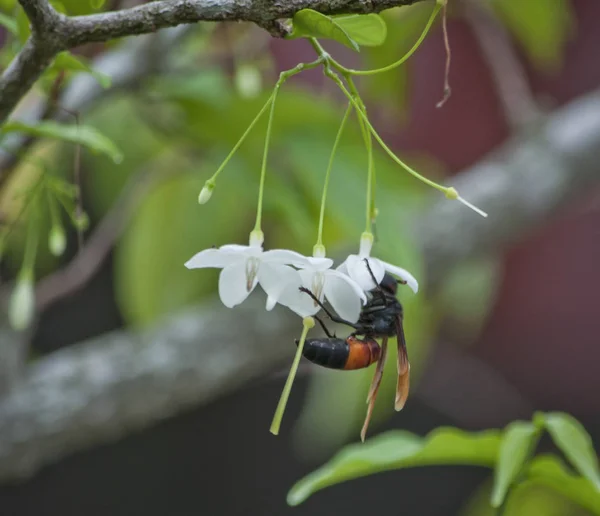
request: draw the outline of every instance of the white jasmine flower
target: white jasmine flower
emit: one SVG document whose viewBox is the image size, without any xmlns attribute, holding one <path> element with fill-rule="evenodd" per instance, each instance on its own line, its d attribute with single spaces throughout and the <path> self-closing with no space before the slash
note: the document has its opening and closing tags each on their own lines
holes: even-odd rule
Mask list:
<svg viewBox="0 0 600 516">
<path fill-rule="evenodd" d="M 289 285 L 295 285 L 299 288 L 301 281 L 297 271 L 288 265 L 301 266 L 309 262 L 305 256 L 290 250 L 277 250 L 263 251 L 262 244 L 262 233 L 256 234 L 252 232 L 249 246 L 232 244 L 222 246 L 217 249 L 207 249 L 198 253 L 184 264 L 188 269 L 201 268 L 222 268 L 219 278 L 219 295 L 224 305 L 230 308 L 242 303 L 259 283 L 267 294 L 267 309 L 272 309 L 282 292 L 283 288 Z"/>
<path fill-rule="evenodd" d="M 381 282 L 386 272 L 398 277 L 401 281 L 405 283 L 416 293 L 418 292 L 418 282 L 408 271 L 404 269 L 370 256 L 372 244 L 372 236 L 368 234 L 363 234 L 361 238 L 360 246 L 358 255 L 352 254 L 337 268 L 338 271 L 348 275 L 355 282 L 365 291 L 369 291 L 376 287 L 371 276 L 370 269 L 378 284 Z M 366 262 L 370 265 L 368 269 Z"/>
<path fill-rule="evenodd" d="M 357 322 L 362 304 L 366 303 L 366 297 L 361 287 L 347 275 L 332 269 L 333 260 L 323 257 L 308 257 L 306 263 L 297 265 L 301 269 L 297 272 L 301 282 L 302 286 L 311 291 L 319 301 L 327 300 L 338 315 L 342 318 L 352 322 Z M 320 306 L 307 294 L 299 290 L 299 286 L 294 282 L 290 282 L 280 295 L 278 302 L 286 306 L 299 315 L 303 317 L 314 315 L 320 310 Z"/>
</svg>

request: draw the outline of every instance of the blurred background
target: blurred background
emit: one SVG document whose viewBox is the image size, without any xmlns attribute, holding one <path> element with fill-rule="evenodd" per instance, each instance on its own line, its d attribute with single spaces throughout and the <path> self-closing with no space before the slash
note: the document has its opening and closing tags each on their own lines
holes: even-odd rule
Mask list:
<svg viewBox="0 0 600 516">
<path fill-rule="evenodd" d="M 299 320 L 282 308 L 266 314 L 262 292 L 235 310 L 223 309 L 216 295 L 217 271 L 188 271 L 182 264 L 199 250 L 228 243 L 245 244 L 254 219 L 265 126 L 261 121 L 223 172 L 209 204 L 198 206 L 197 194 L 265 102 L 280 71 L 315 58 L 308 42 L 277 40 L 251 24 L 202 24 L 76 49 L 96 73 L 66 67 L 48 71 L 13 116 L 27 120 L 45 117 L 72 122 L 71 112 L 112 139 L 125 156 L 121 162 L 49 139 L 6 140 L 0 162 L 6 179 L 0 183 L 0 216 L 15 225 L 2 256 L 0 293 L 5 307 L 23 259 L 26 221 L 22 194 L 43 174 L 69 180 L 80 175 L 83 208 L 91 220 L 80 248 L 75 230 L 69 230 L 66 254 L 54 258 L 46 244 L 49 224 L 43 229 L 36 259 L 37 317 L 29 331 L 17 333 L 0 320 L 0 515 L 327 515 L 334 514 L 487 515 L 491 472 L 482 468 L 429 467 L 382 474 L 323 490 L 298 507 L 288 508 L 284 497 L 293 483 L 359 437 L 372 370 L 340 373 L 302 364 L 278 437 L 268 431 L 301 328 Z M 439 19 L 417 53 L 401 68 L 357 82 L 376 129 L 399 155 L 426 176 L 454 186 L 489 214 L 487 221 L 422 186 L 377 149 L 377 238 L 374 255 L 412 271 L 423 287 L 417 296 L 401 289 L 413 382 L 406 409 L 393 413 L 394 363 L 386 373 L 369 435 L 395 428 L 424 434 L 443 424 L 470 430 L 502 427 L 537 410 L 565 410 L 581 420 L 597 445 L 600 440 L 598 288 L 600 284 L 600 111 L 595 91 L 600 87 L 600 3 L 595 0 L 459 0 L 450 2 L 448 28 L 451 49 L 450 98 L 441 109 L 446 55 Z M 265 197 L 264 228 L 267 248 L 289 248 L 309 255 L 314 244 L 325 165 L 346 105 L 333 84 L 313 69 L 284 84 L 277 105 Z M 336 157 L 325 220 L 325 245 L 337 260 L 356 250 L 362 227 L 367 155 L 353 118 Z M 389 31 L 385 45 L 355 53 L 334 43 L 324 45 L 338 60 L 353 68 L 376 68 L 394 61 L 413 45 L 433 8 L 431 1 L 384 12 Z M 512 515 L 583 515 L 587 512 L 547 490 L 524 489 L 505 512 Z M 94 13 L 101 1 L 62 0 L 68 14 Z M 20 41 L 4 29 L 2 63 L 6 66 Z M 117 10 L 143 2 L 111 0 L 99 10 Z M 1 0 L 2 13 L 22 19 L 13 0 Z"/>
</svg>

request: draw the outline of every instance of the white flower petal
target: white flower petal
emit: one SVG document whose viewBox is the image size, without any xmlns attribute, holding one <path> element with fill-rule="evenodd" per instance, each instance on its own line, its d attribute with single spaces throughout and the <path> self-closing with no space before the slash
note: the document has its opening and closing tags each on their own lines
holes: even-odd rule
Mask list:
<svg viewBox="0 0 600 516">
<path fill-rule="evenodd" d="M 367 300 L 365 293 L 356 282 L 347 275 L 339 271 L 335 270 L 331 270 L 326 272 L 326 284 L 330 277 L 335 277 L 345 282 L 352 288 L 355 293 L 361 300 L 363 304 L 366 304 Z"/>
<path fill-rule="evenodd" d="M 231 308 L 239 304 L 245 300 L 255 287 L 257 283 L 256 277 L 248 291 L 247 287 L 246 260 L 238 260 L 236 263 L 229 265 L 222 270 L 219 277 L 219 293 L 221 300 L 225 306 Z"/>
<path fill-rule="evenodd" d="M 418 283 L 416 279 L 406 270 L 400 267 L 381 261 L 386 271 L 393 275 L 398 277 L 407 283 L 408 286 L 412 289 L 414 293 L 418 293 Z"/>
<path fill-rule="evenodd" d="M 244 257 L 243 254 L 235 252 L 224 252 L 220 249 L 206 249 L 196 254 L 184 264 L 188 269 L 201 268 L 223 268 L 239 261 L 244 261 Z"/>
<path fill-rule="evenodd" d="M 346 260 L 336 268 L 336 270 L 343 274 L 348 275 L 348 273 L 347 260 Z"/>
<path fill-rule="evenodd" d="M 219 250 L 229 252 L 238 252 L 243 253 L 248 251 L 252 248 L 250 246 L 234 244 L 227 244 L 222 246 L 221 247 L 220 245 Z"/>
<path fill-rule="evenodd" d="M 276 263 L 267 263 L 261 262 L 258 272 L 258 280 L 261 286 L 268 295 L 266 309 L 271 310 L 279 300 L 285 289 L 289 287 L 298 290 L 302 283 L 302 280 L 297 271 L 289 266 Z"/>
<path fill-rule="evenodd" d="M 307 294 L 299 290 L 297 286 L 289 284 L 280 295 L 279 303 L 289 308 L 300 316 L 304 317 L 316 314 L 320 309 L 319 305 L 315 304 L 314 300 Z M 302 281 L 302 284 L 305 288 L 312 289 L 312 285 L 315 274 L 314 271 L 306 270 L 299 270 L 297 272 Z"/>
<path fill-rule="evenodd" d="M 318 271 L 324 271 L 331 268 L 333 264 L 333 260 L 323 257 L 306 257 L 309 262 L 304 268 L 308 269 L 312 269 Z"/>
<path fill-rule="evenodd" d="M 307 257 L 299 253 L 290 250 L 280 249 L 265 251 L 261 256 L 261 261 L 265 263 L 274 263 L 298 266 L 305 266 L 310 263 Z"/>
<path fill-rule="evenodd" d="M 382 281 L 385 271 L 382 263 L 377 258 L 362 258 L 356 255 L 349 255 L 346 262 L 349 277 L 359 284 L 360 287 L 365 291 L 369 291 L 376 287 L 374 283 L 370 272 L 364 260 L 368 260 L 369 266 L 378 284 Z"/>
<path fill-rule="evenodd" d="M 365 297 L 359 286 L 348 277 L 336 271 L 330 271 L 326 278 L 324 289 L 325 296 L 337 314 L 342 318 L 355 323 L 359 317 L 361 309 L 361 299 Z"/>
</svg>

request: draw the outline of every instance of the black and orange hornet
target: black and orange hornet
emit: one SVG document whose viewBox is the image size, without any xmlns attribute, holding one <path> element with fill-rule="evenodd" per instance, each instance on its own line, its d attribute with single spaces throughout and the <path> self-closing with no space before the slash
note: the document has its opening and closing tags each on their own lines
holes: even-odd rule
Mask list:
<svg viewBox="0 0 600 516">
<path fill-rule="evenodd" d="M 387 342 L 390 337 L 397 337 L 398 351 L 398 358 L 397 362 L 398 376 L 395 403 L 395 409 L 399 411 L 404 407 L 409 392 L 410 374 L 410 367 L 403 328 L 403 307 L 396 297 L 399 280 L 386 273 L 378 286 L 367 262 L 365 262 L 377 287 L 368 292 L 368 301 L 362 308 L 358 321 L 354 323 L 345 320 L 332 313 L 307 289 L 301 288 L 301 290 L 311 296 L 332 321 L 352 327 L 354 331 L 346 339 L 338 338 L 331 334 L 321 319 L 315 317 L 328 337 L 306 339 L 302 355 L 315 364 L 334 369 L 352 370 L 365 368 L 376 362 L 377 365 L 367 398 L 368 409 L 360 437 L 364 441 L 380 385 L 387 356 Z M 381 338 L 381 345 L 376 341 Z"/>
</svg>

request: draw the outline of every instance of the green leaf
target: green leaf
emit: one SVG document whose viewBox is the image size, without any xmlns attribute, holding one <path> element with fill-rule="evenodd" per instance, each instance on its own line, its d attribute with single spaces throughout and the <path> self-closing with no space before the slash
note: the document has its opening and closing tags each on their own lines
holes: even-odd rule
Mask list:
<svg viewBox="0 0 600 516">
<path fill-rule="evenodd" d="M 492 507 L 498 507 L 502 504 L 511 485 L 516 479 L 521 472 L 539 437 L 540 430 L 530 422 L 516 421 L 508 425 L 503 435 L 497 464 L 495 469 L 494 480 L 494 484 L 491 497 L 491 503 Z"/>
<path fill-rule="evenodd" d="M 194 173 L 182 173 L 156 184 L 137 209 L 134 218 L 117 246 L 115 260 L 115 272 L 117 300 L 124 317 L 129 324 L 140 326 L 150 324 L 160 317 L 180 309 L 198 300 L 204 295 L 216 293 L 217 270 L 189 270 L 182 265 L 196 253 L 211 246 L 244 241 L 247 237 L 247 226 L 245 222 L 251 216 L 254 205 L 254 189 L 250 190 L 244 181 L 220 182 L 215 189 L 210 204 L 198 206 L 197 196 L 205 180 L 216 167 L 206 168 L 206 164 L 200 172 L 194 165 Z M 153 165 L 157 170 L 173 171 L 189 165 L 178 148 L 174 148 L 171 153 L 156 159 Z M 229 165 L 234 169 L 239 162 L 232 160 Z"/>
<path fill-rule="evenodd" d="M 574 26 L 575 17 L 570 0 L 494 0 L 494 7 L 500 17 L 523 47 L 534 64 L 541 68 L 549 70 L 556 70 L 562 63 L 565 47 Z"/>
<path fill-rule="evenodd" d="M 576 469 L 595 486 L 595 488 L 600 492 L 600 474 L 597 455 L 593 447 L 592 441 L 589 435 L 583 426 L 574 418 L 568 414 L 555 412 L 544 415 L 545 425 L 553 440 Z"/>
<path fill-rule="evenodd" d="M 57 55 L 51 68 L 57 70 L 66 70 L 78 72 L 86 72 L 93 76 L 104 89 L 109 88 L 111 84 L 111 78 L 105 74 L 100 73 L 94 70 L 83 58 L 76 56 L 66 51 L 60 53 Z"/>
<path fill-rule="evenodd" d="M 298 505 L 314 493 L 326 487 L 349 480 L 374 474 L 379 472 L 414 467 L 432 465 L 468 465 L 493 467 L 497 459 L 501 440 L 499 431 L 493 430 L 477 433 L 468 433 L 457 429 L 444 427 L 434 431 L 424 438 L 406 431 L 391 431 L 376 437 L 363 444 L 355 444 L 347 446 L 322 467 L 302 479 L 293 486 L 287 497 L 288 505 Z"/>
<path fill-rule="evenodd" d="M 91 5 L 92 9 L 97 10 L 101 9 L 105 4 L 106 2 L 106 0 L 90 0 L 90 7 Z"/>
<path fill-rule="evenodd" d="M 18 25 L 16 19 L 7 15 L 3 13 L 0 13 L 0 25 L 2 26 L 9 32 L 13 35 L 18 35 L 19 33 Z"/>
<path fill-rule="evenodd" d="M 536 485 L 542 485 L 551 488 L 568 499 L 577 503 L 594 514 L 600 515 L 600 495 L 593 485 L 586 479 L 569 472 L 565 464 L 557 457 L 553 455 L 540 455 L 534 459 L 526 469 L 526 480 L 523 484 L 524 488 L 529 483 Z"/>
<path fill-rule="evenodd" d="M 44 121 L 40 122 L 35 125 L 31 125 L 16 121 L 12 121 L 5 124 L 2 128 L 2 132 L 22 132 L 33 136 L 54 138 L 88 147 L 92 151 L 107 155 L 110 158 L 116 163 L 120 163 L 123 158 L 123 154 L 110 139 L 91 126 L 61 124 L 50 121 Z"/>
<path fill-rule="evenodd" d="M 305 37 L 309 37 L 333 39 L 354 50 L 359 52 L 359 46 L 338 23 L 331 18 L 311 9 L 304 9 L 297 12 L 292 19 L 293 29 L 291 33 L 286 38 L 291 39 Z"/>
<path fill-rule="evenodd" d="M 333 19 L 348 35 L 353 40 L 359 45 L 370 46 L 379 46 L 384 43 L 387 35 L 387 27 L 383 18 L 377 14 L 371 13 L 372 14 L 360 15 L 356 14 L 352 15 L 344 15 L 334 16 Z"/>
</svg>

